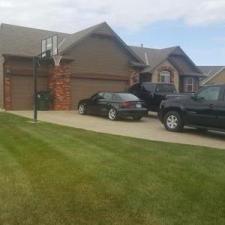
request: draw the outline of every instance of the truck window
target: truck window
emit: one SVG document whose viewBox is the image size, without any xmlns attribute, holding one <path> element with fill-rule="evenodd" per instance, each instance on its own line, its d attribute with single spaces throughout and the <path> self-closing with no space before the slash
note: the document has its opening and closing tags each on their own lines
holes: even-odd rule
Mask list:
<svg viewBox="0 0 225 225">
<path fill-rule="evenodd" d="M 200 90 L 198 94 L 198 98 L 201 99 L 208 101 L 215 101 L 219 100 L 220 95 L 221 91 L 221 88 L 218 86 L 214 86 L 212 87 L 207 87 Z"/>
<path fill-rule="evenodd" d="M 155 85 L 150 83 L 143 83 L 143 87 L 145 91 L 152 92 L 156 91 L 155 90 Z"/>
<path fill-rule="evenodd" d="M 174 86 L 173 85 L 163 84 L 159 84 L 161 85 L 157 85 L 156 92 L 169 93 L 176 93 L 176 90 Z"/>
</svg>

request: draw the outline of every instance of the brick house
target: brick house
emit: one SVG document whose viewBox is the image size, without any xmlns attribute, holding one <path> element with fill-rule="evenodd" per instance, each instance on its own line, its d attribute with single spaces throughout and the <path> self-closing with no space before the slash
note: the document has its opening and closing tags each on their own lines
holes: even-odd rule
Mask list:
<svg viewBox="0 0 225 225">
<path fill-rule="evenodd" d="M 180 47 L 174 47 L 162 49 L 154 49 L 142 47 L 132 47 L 131 45 L 132 50 L 145 62 L 147 67 L 141 71 L 140 75 L 140 79 L 143 81 L 159 82 L 170 83 L 174 83 L 174 84 L 179 92 L 196 92 L 198 89 L 200 84 L 200 80 L 203 75 L 199 69 L 194 63 L 185 53 Z"/>
<path fill-rule="evenodd" d="M 225 84 L 225 66 L 199 66 L 199 68 L 205 76 L 205 78 L 201 80 L 201 85 L 208 85 L 221 84 Z"/>
<path fill-rule="evenodd" d="M 55 67 L 52 60 L 41 63 L 37 71 L 38 75 L 38 91 L 51 90 L 54 100 L 52 109 L 57 110 L 67 110 L 75 108 L 80 99 L 88 97 L 98 91 L 124 91 L 129 87 L 130 83 L 131 77 L 137 76 L 144 64 L 144 63 L 118 36 L 106 23 L 103 23 L 73 34 L 68 34 L 35 29 L 4 24 L 1 25 L 0 34 L 0 108 L 4 108 L 8 110 L 25 110 L 32 109 L 33 99 L 33 89 L 32 62 L 33 56 L 38 55 L 41 50 L 41 40 L 57 34 L 60 45 L 59 50 L 62 57 L 61 63 L 59 67 Z"/>
<path fill-rule="evenodd" d="M 166 50 L 167 54 L 161 57 L 158 60 L 158 54 L 150 54 L 146 48 L 130 47 L 113 31 L 107 23 L 102 23 L 73 34 L 69 34 L 4 24 L 0 26 L 0 107 L 9 110 L 28 110 L 33 108 L 33 80 L 32 73 L 33 69 L 32 64 L 33 57 L 41 53 L 41 40 L 54 35 L 58 35 L 59 47 L 59 51 L 62 58 L 61 62 L 59 66 L 55 66 L 53 60 L 48 60 L 41 63 L 37 70 L 38 78 L 38 91 L 50 90 L 54 100 L 52 106 L 52 110 L 69 110 L 75 108 L 79 100 L 90 96 L 99 91 L 126 91 L 129 86 L 139 80 L 149 80 L 163 82 L 168 82 L 168 76 L 170 82 L 174 83 L 180 91 L 194 91 L 198 88 L 199 80 L 201 74 L 194 64 L 179 47 L 170 50 Z M 186 84 L 185 77 L 191 77 L 192 84 Z M 158 77 L 157 73 L 160 73 L 160 80 Z"/>
</svg>

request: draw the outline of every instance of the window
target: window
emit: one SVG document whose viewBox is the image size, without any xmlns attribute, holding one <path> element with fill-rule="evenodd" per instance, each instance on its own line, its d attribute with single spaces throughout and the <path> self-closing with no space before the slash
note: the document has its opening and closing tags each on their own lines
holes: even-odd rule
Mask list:
<svg viewBox="0 0 225 225">
<path fill-rule="evenodd" d="M 208 87 L 204 88 L 201 90 L 200 91 L 197 97 L 199 98 L 197 99 L 202 99 L 208 101 L 215 101 L 219 100 L 220 92 L 221 88 L 217 86 L 213 87 Z"/>
<path fill-rule="evenodd" d="M 98 99 L 103 98 L 103 93 L 98 93 L 96 94 L 95 94 L 90 98 L 94 101 Z"/>
<path fill-rule="evenodd" d="M 155 90 L 156 85 L 148 82 L 144 83 L 143 82 L 143 87 L 144 91 L 150 92 L 154 92 Z"/>
<path fill-rule="evenodd" d="M 156 92 L 167 93 L 176 93 L 177 92 L 173 84 L 158 84 L 156 90 Z"/>
<path fill-rule="evenodd" d="M 168 71 L 163 71 L 161 72 L 160 73 L 160 82 L 163 83 L 171 83 L 171 73 Z"/>
<path fill-rule="evenodd" d="M 108 100 L 112 100 L 112 93 L 104 93 L 103 97 L 104 95 L 104 99 Z"/>
<path fill-rule="evenodd" d="M 195 86 L 194 78 L 190 77 L 186 77 L 188 78 L 184 78 L 184 92 L 194 92 L 195 91 L 194 84 Z"/>
<path fill-rule="evenodd" d="M 139 100 L 135 95 L 126 93 L 120 93 L 116 94 L 121 100 L 128 101 L 138 101 Z"/>
</svg>

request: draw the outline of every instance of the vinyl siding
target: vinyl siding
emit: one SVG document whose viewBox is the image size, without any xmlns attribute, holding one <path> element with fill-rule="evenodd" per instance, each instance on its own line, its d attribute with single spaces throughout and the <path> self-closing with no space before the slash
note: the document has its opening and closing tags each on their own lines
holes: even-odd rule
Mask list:
<svg viewBox="0 0 225 225">
<path fill-rule="evenodd" d="M 131 69 L 129 65 L 129 61 L 132 60 L 132 57 L 128 55 L 126 51 L 121 47 L 119 45 L 117 41 L 108 37 L 96 36 L 90 36 L 77 46 L 70 50 L 69 56 L 75 60 L 72 64 L 72 72 L 80 74 L 84 73 L 85 74 L 102 74 L 111 76 L 116 75 L 123 76 L 129 79 L 131 73 Z"/>
<path fill-rule="evenodd" d="M 217 84 L 225 84 L 225 70 L 222 71 L 217 75 L 207 82 L 206 85 Z"/>
</svg>

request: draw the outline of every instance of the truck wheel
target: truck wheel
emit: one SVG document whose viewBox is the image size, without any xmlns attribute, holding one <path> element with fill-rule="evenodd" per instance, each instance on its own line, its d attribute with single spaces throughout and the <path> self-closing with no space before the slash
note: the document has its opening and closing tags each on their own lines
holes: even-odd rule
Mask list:
<svg viewBox="0 0 225 225">
<path fill-rule="evenodd" d="M 176 132 L 182 131 L 183 129 L 183 125 L 184 127 L 182 119 L 180 115 L 177 111 L 169 111 L 169 113 L 168 111 L 164 117 L 164 124 L 165 128 L 169 131 Z"/>
</svg>

